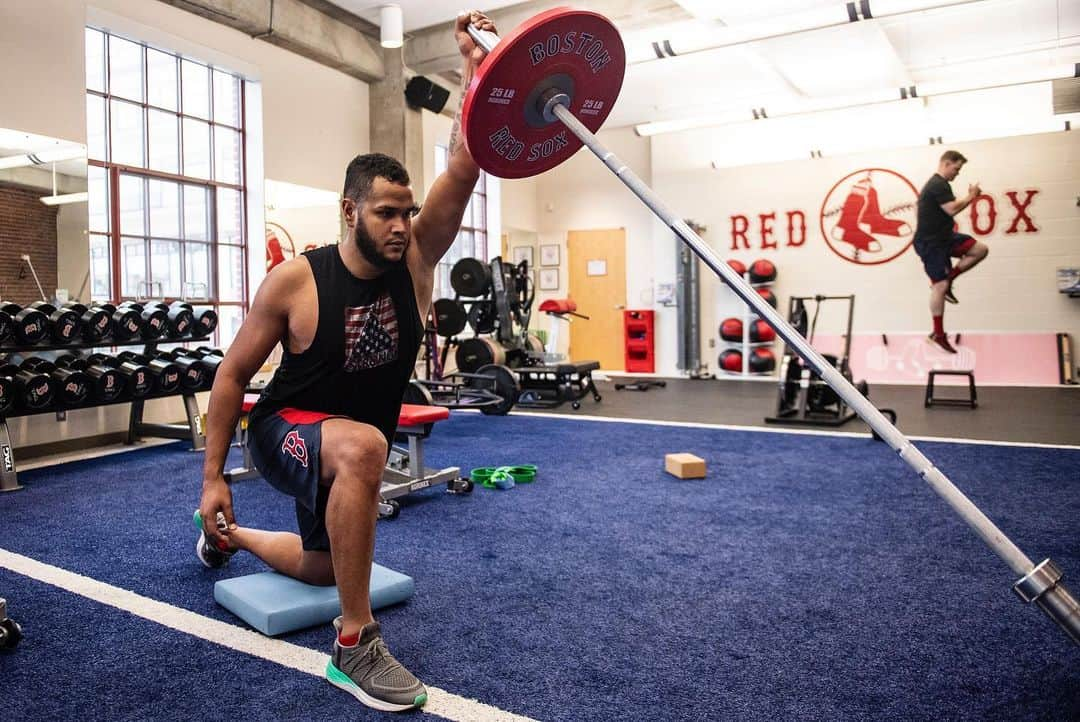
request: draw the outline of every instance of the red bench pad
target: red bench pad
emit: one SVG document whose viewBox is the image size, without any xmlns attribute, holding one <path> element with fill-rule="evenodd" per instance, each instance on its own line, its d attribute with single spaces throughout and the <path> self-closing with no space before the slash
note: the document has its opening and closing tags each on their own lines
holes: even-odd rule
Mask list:
<svg viewBox="0 0 1080 722">
<path fill-rule="evenodd" d="M 412 404 L 402 404 L 398 424 L 400 426 L 416 426 L 439 421 L 449 418 L 449 409 L 441 406 L 416 405 Z"/>
</svg>

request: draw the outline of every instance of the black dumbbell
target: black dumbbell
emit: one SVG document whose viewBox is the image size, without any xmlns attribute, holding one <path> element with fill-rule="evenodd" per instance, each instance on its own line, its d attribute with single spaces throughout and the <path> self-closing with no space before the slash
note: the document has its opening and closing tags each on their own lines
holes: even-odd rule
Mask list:
<svg viewBox="0 0 1080 722">
<path fill-rule="evenodd" d="M 105 402 L 110 402 L 114 400 L 123 392 L 124 386 L 123 379 L 115 369 L 98 363 L 92 364 L 84 357 L 75 352 L 65 351 L 43 351 L 36 354 L 41 358 L 50 362 L 59 368 L 65 368 L 85 372 L 90 380 L 92 395 L 94 399 Z"/>
<path fill-rule="evenodd" d="M 0 375 L 0 417 L 4 416 L 14 409 L 16 403 L 17 389 L 14 379 L 5 375 Z"/>
<path fill-rule="evenodd" d="M 191 305 L 181 301 L 175 301 L 170 304 L 163 302 L 154 304 L 166 313 L 167 320 L 165 333 L 170 338 L 176 339 L 185 337 L 190 335 L 194 327 L 195 320 Z"/>
<path fill-rule="evenodd" d="M 143 398 L 152 392 L 154 385 L 154 378 L 150 370 L 146 365 L 126 360 L 113 356 L 99 353 L 95 353 L 87 357 L 88 362 L 107 366 L 116 370 L 121 377 L 123 389 L 130 398 L 137 399 Z"/>
<path fill-rule="evenodd" d="M 37 373 L 48 375 L 56 382 L 55 400 L 67 406 L 77 406 L 82 404 L 89 398 L 92 388 L 92 380 L 84 371 L 58 366 L 46 359 L 36 356 L 22 358 L 19 363 L 21 368 Z M 18 355 L 12 355 L 11 362 L 16 362 Z"/>
<path fill-rule="evenodd" d="M 21 408 L 29 410 L 39 410 L 48 407 L 53 401 L 56 391 L 54 380 L 48 375 L 21 368 L 18 364 L 12 362 L 10 356 L 0 356 L 0 376 L 7 376 L 13 381 L 15 388 L 15 406 Z"/>
<path fill-rule="evenodd" d="M 223 354 L 207 347 L 201 347 L 195 350 L 184 348 L 179 348 L 174 350 L 174 354 L 178 354 L 197 359 L 206 364 L 211 375 L 211 377 L 215 376 L 218 368 L 224 359 Z"/>
<path fill-rule="evenodd" d="M 171 351 L 156 350 L 154 353 L 159 357 L 173 361 L 181 368 L 182 373 L 181 384 L 184 389 L 193 391 L 211 387 L 213 378 L 211 370 L 205 362 L 198 358 L 181 353 L 187 349 L 175 349 Z"/>
<path fill-rule="evenodd" d="M 80 315 L 68 309 L 58 308 L 52 304 L 45 302 L 34 302 L 28 306 L 37 310 L 48 318 L 50 326 L 49 330 L 52 340 L 58 344 L 70 344 L 77 340 L 81 324 Z"/>
<path fill-rule="evenodd" d="M 78 315 L 80 320 L 83 340 L 90 343 L 97 343 L 111 336 L 113 323 L 110 311 L 95 304 L 90 306 L 75 302 L 68 302 L 61 307 Z"/>
<path fill-rule="evenodd" d="M 141 337 L 145 340 L 155 340 L 161 337 L 165 332 L 168 320 L 167 313 L 153 304 L 144 305 L 140 303 L 128 301 L 121 304 L 118 308 L 129 308 L 139 314 L 142 320 Z"/>
<path fill-rule="evenodd" d="M 12 303 L 0 305 L 0 309 L 8 314 L 13 321 L 12 333 L 18 345 L 33 345 L 38 343 L 49 334 L 49 323 L 47 315 L 32 307 L 24 308 Z"/>
<path fill-rule="evenodd" d="M 127 307 L 119 308 L 111 304 L 106 303 L 99 306 L 111 315 L 112 323 L 112 328 L 114 340 L 124 342 L 131 340 L 141 333 L 143 323 L 141 313 Z"/>
<path fill-rule="evenodd" d="M 51 361 L 58 367 L 84 371 L 91 380 L 93 397 L 97 400 L 104 402 L 110 402 L 118 398 L 123 391 L 125 386 L 124 379 L 117 370 L 109 366 L 98 363 L 90 363 L 87 358 L 68 352 L 43 352 L 41 356 Z"/>
<path fill-rule="evenodd" d="M 182 371 L 174 361 L 160 357 L 150 357 L 130 351 L 125 351 L 118 354 L 119 359 L 147 366 L 154 378 L 158 391 L 168 394 L 174 393 L 180 388 Z"/>
<path fill-rule="evenodd" d="M 195 321 L 195 329 L 192 334 L 194 337 L 203 337 L 208 336 L 213 333 L 218 324 L 218 314 L 211 308 L 204 307 L 193 309 Z"/>
<path fill-rule="evenodd" d="M 1 344 L 13 335 L 14 320 L 8 311 L 0 307 L 0 344 Z"/>
</svg>

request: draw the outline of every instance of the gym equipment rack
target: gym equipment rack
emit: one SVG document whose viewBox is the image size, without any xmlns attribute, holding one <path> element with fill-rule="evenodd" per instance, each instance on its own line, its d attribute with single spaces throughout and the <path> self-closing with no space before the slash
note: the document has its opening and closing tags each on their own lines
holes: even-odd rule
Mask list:
<svg viewBox="0 0 1080 722">
<path fill-rule="evenodd" d="M 122 395 L 110 401 L 88 399 L 85 403 L 70 405 L 60 402 L 41 409 L 16 408 L 6 414 L 0 414 L 0 492 L 16 491 L 23 488 L 18 482 L 15 455 L 7 419 L 55 412 L 58 421 L 65 420 L 68 411 L 127 403 L 131 404 L 128 427 L 124 443 L 133 444 L 143 437 L 152 437 L 191 440 L 194 451 L 205 448 L 205 436 L 202 418 L 195 394 L 202 389 L 186 389 L 182 388 L 170 393 L 152 391 L 144 397 L 134 398 Z M 183 343 L 207 341 L 209 336 L 200 337 L 162 338 L 153 340 L 135 339 L 129 341 L 107 340 L 95 343 L 60 344 L 44 343 L 26 346 L 0 346 L 0 353 L 30 354 L 43 351 L 72 351 L 140 345 L 144 346 L 142 354 L 152 357 L 154 349 L 161 343 Z M 143 422 L 144 401 L 178 395 L 182 396 L 187 423 L 177 424 L 160 424 Z"/>
</svg>

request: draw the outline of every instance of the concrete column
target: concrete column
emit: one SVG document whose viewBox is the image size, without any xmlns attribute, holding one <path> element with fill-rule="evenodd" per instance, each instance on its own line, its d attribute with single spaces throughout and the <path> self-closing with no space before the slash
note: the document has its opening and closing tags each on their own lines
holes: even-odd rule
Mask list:
<svg viewBox="0 0 1080 722">
<path fill-rule="evenodd" d="M 410 176 L 417 202 L 422 201 L 425 185 L 423 155 L 423 128 L 421 110 L 410 108 L 406 103 L 404 91 L 407 80 L 402 62 L 400 49 L 384 49 L 383 53 L 384 79 L 371 83 L 369 89 L 370 147 L 372 152 L 380 152 L 392 156 L 404 164 Z"/>
</svg>

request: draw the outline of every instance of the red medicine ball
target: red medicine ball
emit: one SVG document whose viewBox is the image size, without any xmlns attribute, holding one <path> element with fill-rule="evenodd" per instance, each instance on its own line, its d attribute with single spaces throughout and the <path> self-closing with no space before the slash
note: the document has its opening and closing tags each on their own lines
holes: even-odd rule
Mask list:
<svg viewBox="0 0 1080 722">
<path fill-rule="evenodd" d="M 751 371 L 758 373 L 765 373 L 773 371 L 775 367 L 776 360 L 772 351 L 766 348 L 758 348 L 753 351 L 748 364 Z"/>
<path fill-rule="evenodd" d="M 765 299 L 774 309 L 777 308 L 778 303 L 775 295 L 769 288 L 757 288 L 757 293 Z"/>
<path fill-rule="evenodd" d="M 722 352 L 719 357 L 719 362 L 720 368 L 726 371 L 738 373 L 742 371 L 742 353 L 734 349 L 729 349 Z"/>
<path fill-rule="evenodd" d="M 741 341 L 743 334 L 743 325 L 741 320 L 737 318 L 732 317 L 724 320 L 720 326 L 720 335 L 723 340 L 728 341 Z"/>
<path fill-rule="evenodd" d="M 770 342 L 775 340 L 776 334 L 774 330 L 768 323 L 761 319 L 757 319 L 750 325 L 750 342 Z"/>
<path fill-rule="evenodd" d="M 751 283 L 768 283 L 776 280 L 777 271 L 775 266 L 770 260 L 760 259 L 752 263 L 749 268 L 750 278 Z"/>
<path fill-rule="evenodd" d="M 741 276 L 745 274 L 747 270 L 745 265 L 740 261 L 736 259 L 727 259 L 727 264 L 733 269 Z"/>
</svg>

